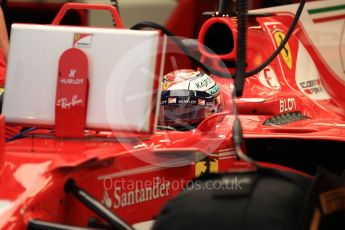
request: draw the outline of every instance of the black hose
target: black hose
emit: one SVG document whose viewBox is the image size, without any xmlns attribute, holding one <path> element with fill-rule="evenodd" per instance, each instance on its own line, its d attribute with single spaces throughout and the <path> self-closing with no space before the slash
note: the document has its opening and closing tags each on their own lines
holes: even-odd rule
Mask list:
<svg viewBox="0 0 345 230">
<path fill-rule="evenodd" d="M 287 42 L 292 34 L 298 22 L 304 7 L 306 0 L 301 0 L 298 8 L 296 12 L 295 17 L 289 28 L 288 32 L 286 34 L 284 39 L 283 40 L 272 55 L 263 63 L 258 67 L 255 69 L 245 73 L 245 77 L 248 77 L 258 73 L 261 71 L 271 63 L 282 50 L 285 46 Z"/>
<path fill-rule="evenodd" d="M 246 66 L 246 43 L 247 39 L 246 35 L 247 27 L 247 18 L 246 14 L 248 10 L 247 0 L 240 0 L 238 1 L 237 2 L 237 24 L 238 34 L 237 41 L 238 45 L 237 52 L 236 74 L 235 85 L 236 96 L 238 97 L 242 96 L 243 90 L 244 81 L 245 77 L 244 78 Z"/>
</svg>

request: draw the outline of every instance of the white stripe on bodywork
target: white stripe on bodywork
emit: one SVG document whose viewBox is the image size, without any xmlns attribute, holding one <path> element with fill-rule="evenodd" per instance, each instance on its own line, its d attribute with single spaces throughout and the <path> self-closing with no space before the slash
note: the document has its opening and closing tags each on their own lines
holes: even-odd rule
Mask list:
<svg viewBox="0 0 345 230">
<path fill-rule="evenodd" d="M 164 169 L 176 167 L 180 166 L 184 166 L 194 164 L 194 161 L 183 159 L 177 159 L 173 160 L 162 162 L 157 163 L 157 165 L 148 165 L 141 167 L 136 168 L 122 171 L 109 174 L 100 176 L 99 175 L 98 180 L 121 177 L 139 174 L 147 173 L 156 171 Z"/>
</svg>

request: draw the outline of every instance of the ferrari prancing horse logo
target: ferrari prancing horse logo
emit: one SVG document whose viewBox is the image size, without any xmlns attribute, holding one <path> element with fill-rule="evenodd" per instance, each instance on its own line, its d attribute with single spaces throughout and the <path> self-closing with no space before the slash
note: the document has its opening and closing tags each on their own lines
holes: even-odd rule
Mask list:
<svg viewBox="0 0 345 230">
<path fill-rule="evenodd" d="M 286 43 L 286 44 L 280 53 L 282 57 L 289 69 L 292 69 L 292 57 L 290 48 L 288 43 Z M 285 34 L 284 33 L 280 31 L 276 31 L 275 33 L 274 31 L 274 37 L 277 44 L 279 46 L 284 39 L 285 38 Z"/>
<path fill-rule="evenodd" d="M 73 37 L 73 47 L 82 48 L 91 48 L 92 38 L 93 35 L 91 34 L 75 33 Z"/>
<path fill-rule="evenodd" d="M 198 177 L 205 174 L 213 173 L 217 173 L 218 171 L 218 160 L 209 158 L 210 157 L 207 157 L 200 161 L 195 163 L 195 177 Z"/>
</svg>

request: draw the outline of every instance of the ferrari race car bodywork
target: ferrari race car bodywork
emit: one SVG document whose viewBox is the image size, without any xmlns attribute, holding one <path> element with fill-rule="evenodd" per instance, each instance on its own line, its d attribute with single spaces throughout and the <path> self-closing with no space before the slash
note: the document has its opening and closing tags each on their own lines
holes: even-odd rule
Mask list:
<svg viewBox="0 0 345 230">
<path fill-rule="evenodd" d="M 37 221 L 42 221 L 75 226 L 104 226 L 102 219 L 112 215 L 103 210 L 101 204 L 130 225 L 151 220 L 158 214 L 163 204 L 175 195 L 192 179 L 204 173 L 225 171 L 230 168 L 251 167 L 236 157 L 232 140 L 232 128 L 234 120 L 231 91 L 233 84 L 232 79 L 213 76 L 222 89 L 224 112 L 208 117 L 193 129 L 182 131 L 167 128 L 143 135 L 95 130 L 89 130 L 80 137 L 57 136 L 52 130 L 40 128 L 1 144 L 0 171 L 0 229 L 23 229 Z M 243 96 L 235 99 L 238 114 L 242 124 L 246 153 L 263 164 L 279 168 L 292 167 L 306 173 L 314 173 L 317 166 L 321 165 L 335 172 L 341 172 L 345 166 L 340 155 L 345 146 L 345 53 L 345 4 L 340 0 L 307 2 L 294 33 L 277 58 L 261 71 L 245 80 Z M 254 69 L 270 56 L 283 40 L 293 19 L 297 4 L 255 11 L 275 14 L 248 18 L 246 66 L 248 70 Z M 233 17 L 212 17 L 202 25 L 198 38 L 199 42 L 210 48 L 214 54 L 200 46 L 201 60 L 214 69 L 233 72 L 235 70 L 237 45 L 237 24 Z M 3 116 L 1 130 L 4 137 L 5 124 Z M 271 163 L 279 163 L 282 167 Z M 219 65 L 219 59 L 224 63 Z"/>
</svg>

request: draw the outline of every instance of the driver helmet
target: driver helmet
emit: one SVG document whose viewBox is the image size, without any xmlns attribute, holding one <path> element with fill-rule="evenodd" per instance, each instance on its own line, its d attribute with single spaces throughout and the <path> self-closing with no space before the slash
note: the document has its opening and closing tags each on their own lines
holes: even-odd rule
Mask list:
<svg viewBox="0 0 345 230">
<path fill-rule="evenodd" d="M 159 118 L 159 125 L 186 128 L 194 127 L 207 117 L 216 113 L 221 112 L 222 108 L 222 100 L 219 86 L 217 84 L 210 76 L 202 72 L 189 69 L 184 69 L 171 72 L 163 77 L 161 98 L 161 102 Z"/>
</svg>

